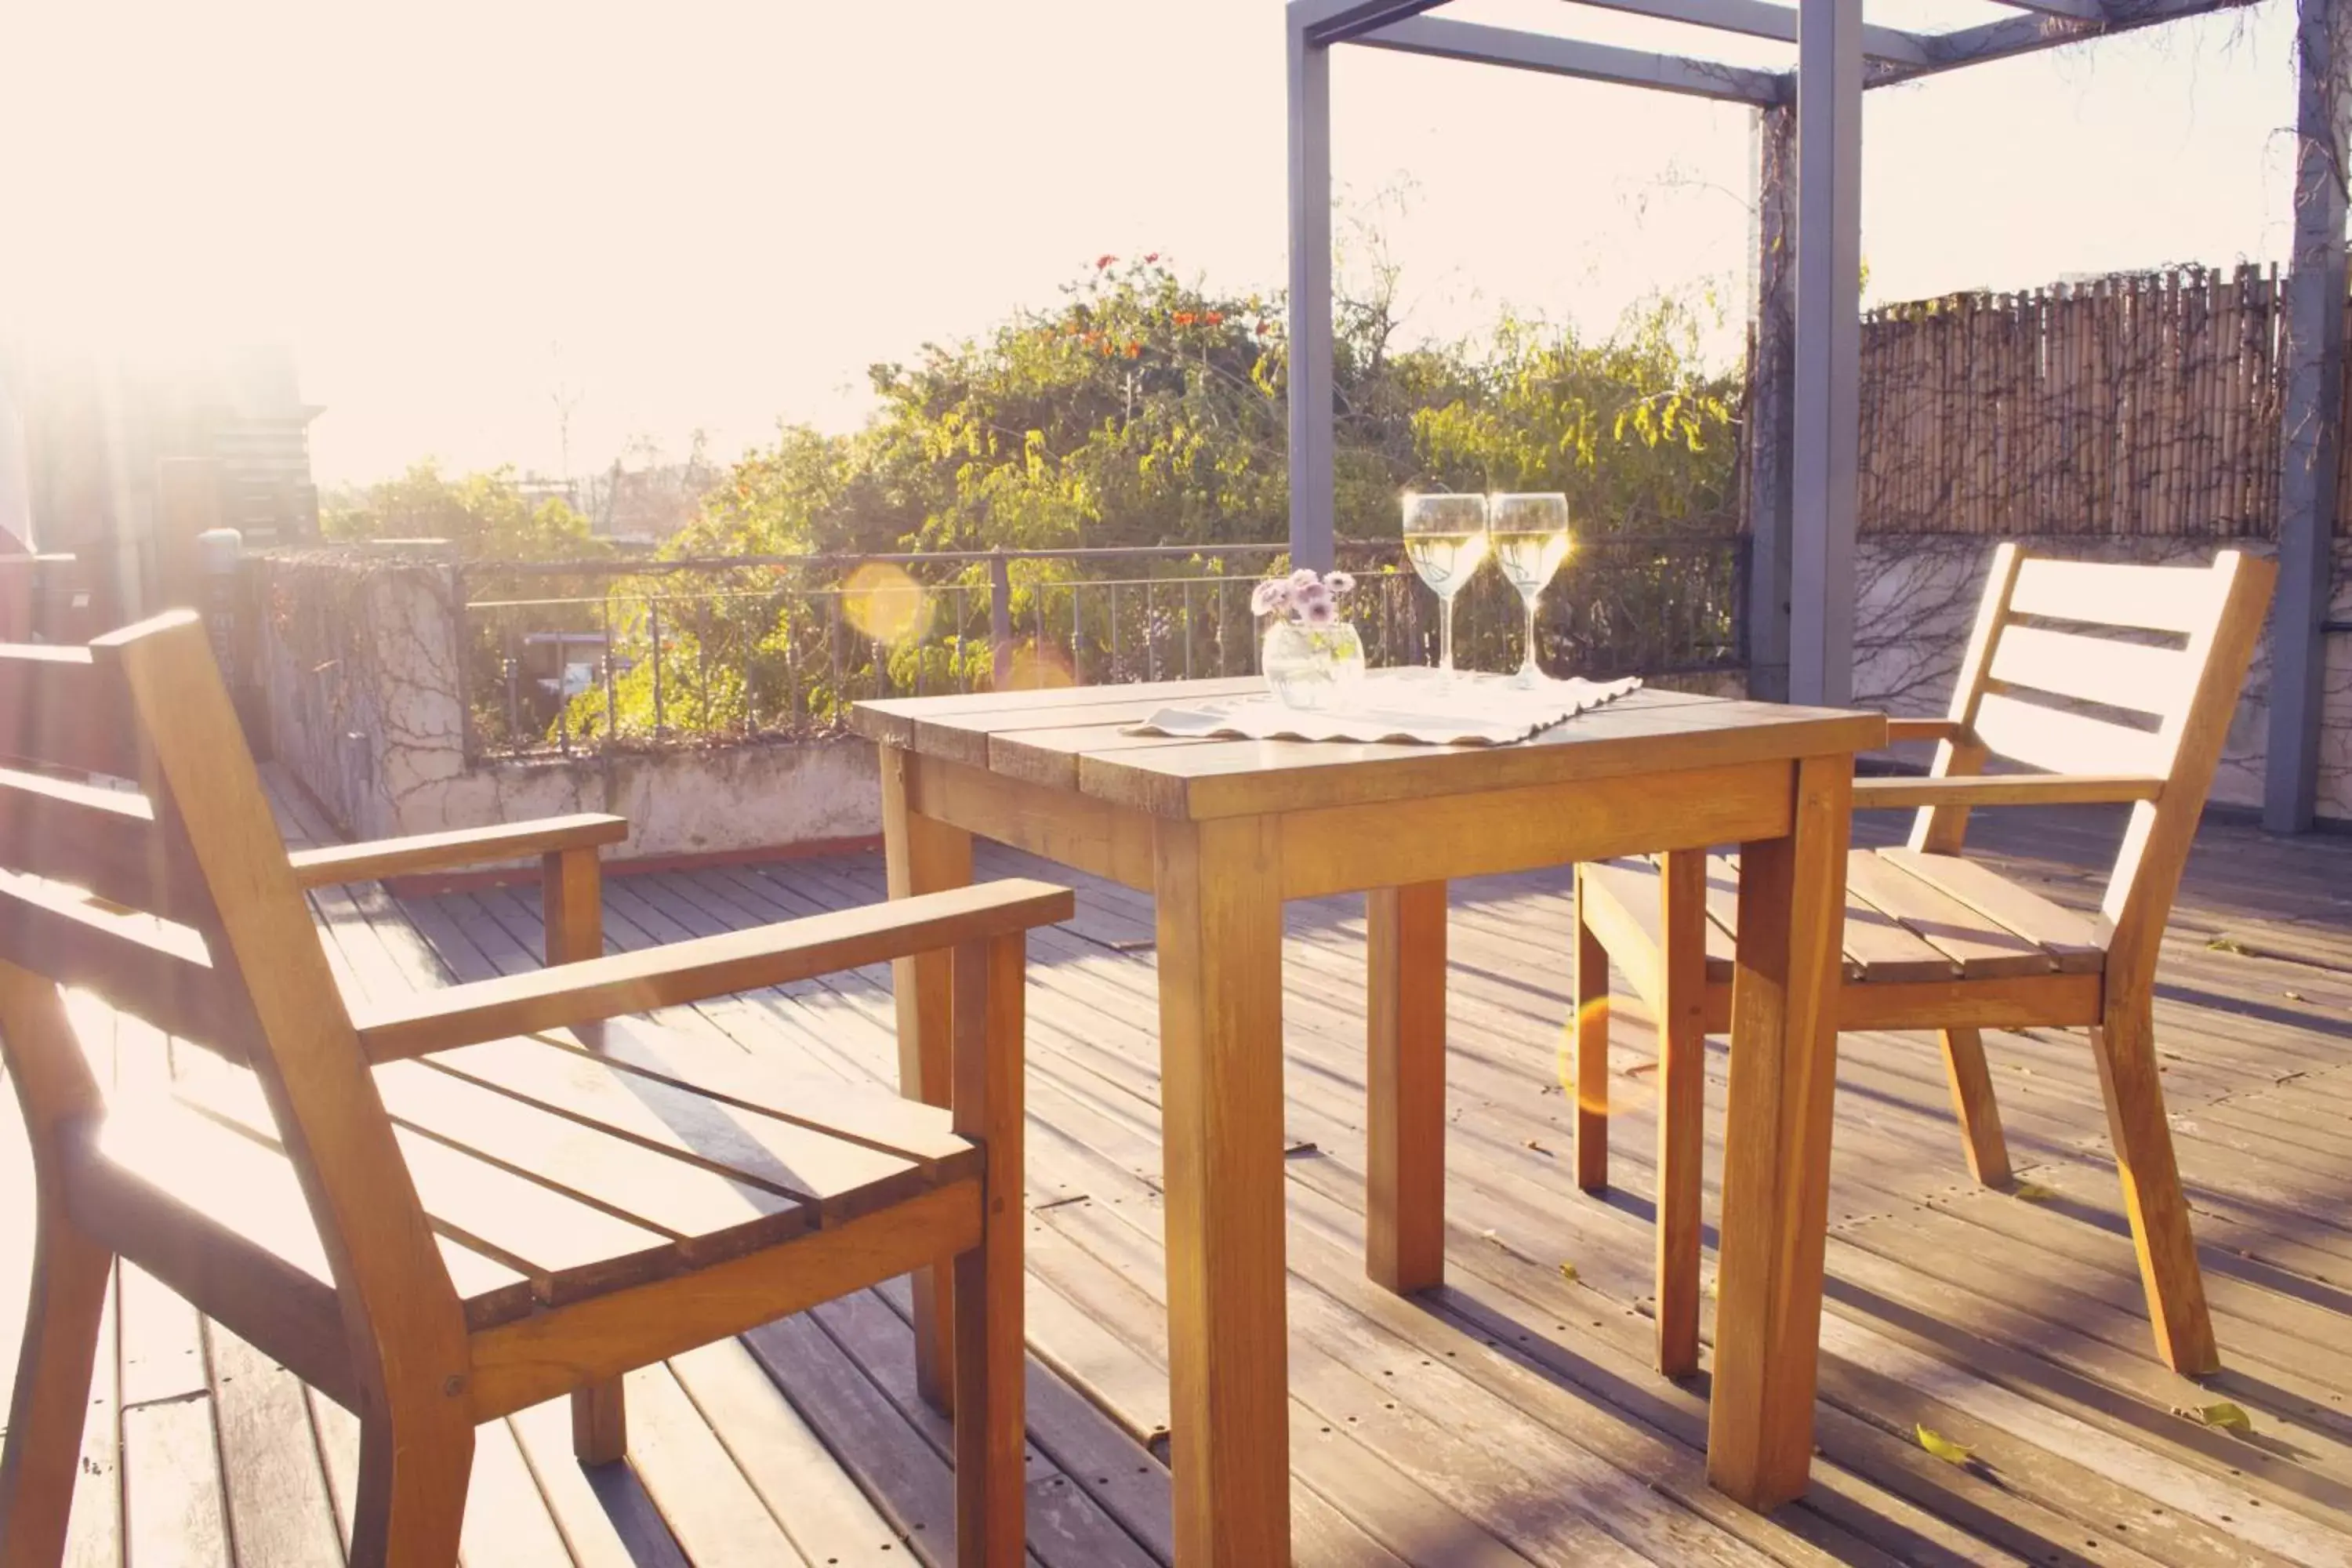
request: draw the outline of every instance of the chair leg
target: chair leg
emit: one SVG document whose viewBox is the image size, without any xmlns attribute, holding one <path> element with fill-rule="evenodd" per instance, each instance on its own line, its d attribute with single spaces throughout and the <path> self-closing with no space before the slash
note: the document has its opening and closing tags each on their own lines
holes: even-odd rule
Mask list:
<svg viewBox="0 0 2352 1568">
<path fill-rule="evenodd" d="M 457 1402 L 450 1399 L 446 1409 L 420 1409 L 413 1421 L 399 1415 L 373 1414 L 362 1417 L 359 1479 L 349 1568 L 447 1568 L 457 1561 L 475 1446 L 475 1430 Z"/>
<path fill-rule="evenodd" d="M 1660 1371 L 1669 1377 L 1683 1377 L 1697 1371 L 1704 1141 L 1706 862 L 1700 851 L 1673 851 L 1664 858 L 1661 905 L 1663 994 L 1658 1017 L 1657 1184 L 1655 1263 L 1657 1353 Z"/>
<path fill-rule="evenodd" d="M 954 1468 L 957 1521 L 957 1562 L 968 1568 L 1018 1568 L 1025 1554 L 1025 1400 L 1021 1228 L 1026 1209 L 1016 1200 L 1006 1214 L 990 1215 L 980 1245 L 957 1257 L 953 1265 Z"/>
<path fill-rule="evenodd" d="M 2012 1173 L 1979 1031 L 1972 1027 L 1940 1030 L 1940 1039 L 1955 1108 L 1963 1135 L 1970 1172 L 1982 1185 L 2002 1189 L 2011 1184 Z"/>
<path fill-rule="evenodd" d="M 2151 1008 L 2144 1003 L 2109 1009 L 2103 1026 L 2094 1026 L 2090 1032 L 2158 1354 L 2174 1371 L 2188 1376 L 2219 1371 L 2220 1363 L 2163 1100 L 2154 1045 Z"/>
<path fill-rule="evenodd" d="M 1576 879 L 1576 933 L 1575 1011 L 1570 1026 L 1573 1036 L 1573 1088 L 1576 1098 L 1575 1141 L 1576 1181 L 1582 1191 L 1598 1194 L 1608 1186 L 1608 1049 L 1610 1025 L 1609 960 L 1607 951 L 1585 919 L 1586 889 L 1584 869 L 1579 866 Z"/>
<path fill-rule="evenodd" d="M 625 1394 L 622 1380 L 617 1377 L 574 1391 L 571 1398 L 574 1455 L 583 1465 L 613 1464 L 625 1457 L 627 1448 Z"/>
<path fill-rule="evenodd" d="M 38 1226 L 33 1278 L 4 1456 L 0 1458 L 0 1568 L 54 1568 L 62 1560 L 89 1405 L 89 1387 L 113 1257 L 78 1230 L 51 1204 L 44 1203 Z"/>
</svg>

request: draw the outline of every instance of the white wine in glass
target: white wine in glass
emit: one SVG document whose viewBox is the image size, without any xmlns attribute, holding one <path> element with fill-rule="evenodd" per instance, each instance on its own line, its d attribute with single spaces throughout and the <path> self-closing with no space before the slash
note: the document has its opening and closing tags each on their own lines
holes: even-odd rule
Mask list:
<svg viewBox="0 0 2352 1568">
<path fill-rule="evenodd" d="M 1440 670 L 1450 675 L 1454 669 L 1452 641 L 1454 601 L 1484 560 L 1486 551 L 1487 499 L 1483 495 L 1443 494 L 1428 495 L 1408 494 L 1403 500 L 1403 536 L 1407 556 L 1423 584 L 1438 595 L 1441 605 Z"/>
<path fill-rule="evenodd" d="M 1490 540 L 1499 568 L 1522 597 L 1525 608 L 1525 657 L 1514 683 L 1529 689 L 1542 679 L 1537 658 L 1537 608 L 1539 595 L 1571 552 L 1567 500 L 1560 492 L 1495 495 L 1489 502 Z"/>
</svg>

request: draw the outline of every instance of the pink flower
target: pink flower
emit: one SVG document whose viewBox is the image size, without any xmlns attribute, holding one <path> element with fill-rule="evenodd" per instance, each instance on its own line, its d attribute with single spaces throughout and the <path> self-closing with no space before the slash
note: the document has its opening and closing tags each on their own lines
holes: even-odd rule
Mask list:
<svg viewBox="0 0 2352 1568">
<path fill-rule="evenodd" d="M 1301 605 L 1298 618 L 1308 627 L 1324 627 L 1333 625 L 1338 619 L 1337 605 L 1327 595 Z"/>
<path fill-rule="evenodd" d="M 1302 568 L 1293 572 L 1287 582 L 1294 595 L 1310 588 L 1318 588 L 1323 585 L 1319 574 L 1311 570 Z"/>
<path fill-rule="evenodd" d="M 1342 595 L 1351 593 L 1357 585 L 1356 580 L 1352 574 L 1343 571 L 1333 571 L 1323 577 L 1324 584 L 1333 595 Z"/>
<path fill-rule="evenodd" d="M 1261 616 L 1287 613 L 1291 607 L 1291 583 L 1282 579 L 1269 579 L 1257 584 L 1250 599 L 1253 615 Z"/>
</svg>

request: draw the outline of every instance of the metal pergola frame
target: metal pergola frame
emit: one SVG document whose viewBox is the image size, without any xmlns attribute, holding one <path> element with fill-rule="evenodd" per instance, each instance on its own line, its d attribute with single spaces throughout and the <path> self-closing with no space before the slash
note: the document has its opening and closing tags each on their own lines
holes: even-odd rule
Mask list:
<svg viewBox="0 0 2352 1568">
<path fill-rule="evenodd" d="M 1837 706 L 1853 700 L 1853 561 L 1859 428 L 1861 100 L 1867 89 L 2242 5 L 2252 0 L 1995 0 L 2018 15 L 1937 34 L 1867 24 L 1861 0 L 1561 0 L 1564 16 L 1591 7 L 1796 46 L 1795 68 L 1780 72 L 1434 16 L 1445 0 L 1290 0 L 1287 8 L 1290 266 L 1290 542 L 1298 563 L 1327 568 L 1332 560 L 1335 504 L 1329 49 L 1353 44 L 1747 104 L 1758 116 L 1756 353 L 1748 458 L 1752 532 L 1748 620 L 1753 680 L 1759 694 Z M 2298 0 L 2301 92 L 2279 534 L 2282 576 L 2273 629 L 2266 822 L 2283 831 L 2310 826 L 2316 785 L 2324 627 L 2330 587 L 2346 279 L 2346 46 L 2332 0 Z"/>
</svg>

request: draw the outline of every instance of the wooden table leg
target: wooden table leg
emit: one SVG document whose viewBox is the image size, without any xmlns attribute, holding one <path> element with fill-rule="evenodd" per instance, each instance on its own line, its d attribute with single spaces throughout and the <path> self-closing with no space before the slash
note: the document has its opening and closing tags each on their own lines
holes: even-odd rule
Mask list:
<svg viewBox="0 0 2352 1568">
<path fill-rule="evenodd" d="M 1745 845 L 1739 888 L 1716 1334 L 1707 1468 L 1714 1485 L 1749 1507 L 1766 1510 L 1800 1496 L 1807 1487 L 1812 1442 L 1836 1054 L 1835 1020 L 1852 789 L 1851 757 L 1806 758 L 1796 769 L 1794 827 L 1790 837 Z"/>
<path fill-rule="evenodd" d="M 972 847 L 970 834 L 919 814 L 908 798 L 909 753 L 884 745 L 879 755 L 887 891 L 893 899 L 962 887 L 972 881 Z M 899 1086 L 902 1096 L 942 1107 L 951 1101 L 952 953 L 942 952 L 893 962 L 893 980 L 899 1051 Z M 918 1389 L 928 1402 L 941 1412 L 952 1414 L 954 1378 L 952 1357 L 952 1260 L 915 1271 L 911 1283 Z"/>
<path fill-rule="evenodd" d="M 1697 1371 L 1705 1125 L 1706 857 L 1703 850 L 1672 850 L 1662 858 L 1661 910 L 1663 994 L 1658 1008 L 1655 1267 L 1657 1360 L 1667 1377 L 1683 1378 Z"/>
<path fill-rule="evenodd" d="M 1367 1273 L 1391 1291 L 1410 1292 L 1435 1286 L 1444 1280 L 1446 1037 L 1447 885 L 1439 881 L 1368 892 Z"/>
<path fill-rule="evenodd" d="M 1263 1568 L 1289 1562 L 1287 1369 L 1283 1142 L 1282 921 L 1278 826 L 1265 818 L 1157 822 L 1155 843 L 1175 1558 L 1185 1568 Z"/>
</svg>

